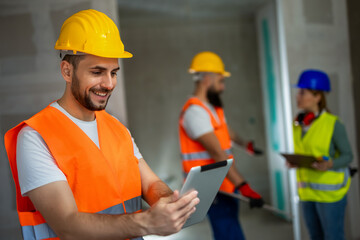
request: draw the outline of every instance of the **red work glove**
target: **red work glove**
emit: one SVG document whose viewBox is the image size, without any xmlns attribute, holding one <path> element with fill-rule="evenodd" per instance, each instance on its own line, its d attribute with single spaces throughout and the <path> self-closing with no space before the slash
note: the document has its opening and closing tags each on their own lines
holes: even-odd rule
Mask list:
<svg viewBox="0 0 360 240">
<path fill-rule="evenodd" d="M 251 141 L 247 143 L 247 145 L 246 149 L 248 153 L 248 154 L 253 155 L 262 155 L 263 153 L 263 151 L 254 147 L 254 143 L 255 142 Z"/>
<path fill-rule="evenodd" d="M 249 185 L 245 180 L 244 182 L 240 184 L 237 188 L 243 196 L 248 197 L 250 201 L 249 204 L 251 209 L 252 208 L 256 207 L 261 208 L 264 204 L 264 202 L 261 196 L 253 190 L 252 190 Z"/>
</svg>

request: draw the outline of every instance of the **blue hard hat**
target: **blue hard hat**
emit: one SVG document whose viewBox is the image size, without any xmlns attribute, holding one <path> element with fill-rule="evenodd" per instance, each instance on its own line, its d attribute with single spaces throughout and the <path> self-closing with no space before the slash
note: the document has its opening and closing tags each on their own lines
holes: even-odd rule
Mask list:
<svg viewBox="0 0 360 240">
<path fill-rule="evenodd" d="M 331 89 L 330 80 L 328 76 L 325 72 L 318 70 L 310 69 L 302 72 L 299 78 L 298 82 L 296 86 L 298 88 L 302 88 L 314 90 L 324 91 L 328 92 L 332 90 Z"/>
</svg>

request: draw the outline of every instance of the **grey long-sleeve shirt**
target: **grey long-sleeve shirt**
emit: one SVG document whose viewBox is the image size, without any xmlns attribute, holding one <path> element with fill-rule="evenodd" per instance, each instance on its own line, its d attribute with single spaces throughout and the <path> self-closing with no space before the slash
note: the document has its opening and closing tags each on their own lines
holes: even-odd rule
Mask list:
<svg viewBox="0 0 360 240">
<path fill-rule="evenodd" d="M 335 124 L 334 130 L 330 145 L 330 149 L 329 150 L 330 156 L 333 160 L 333 167 L 331 168 L 335 169 L 342 168 L 347 166 L 352 162 L 353 158 L 352 150 L 349 142 L 345 128 L 345 127 L 341 122 L 337 120 Z M 336 149 L 339 153 L 339 157 L 335 158 Z"/>
<path fill-rule="evenodd" d="M 332 169 L 337 169 L 341 168 L 346 167 L 352 162 L 353 158 L 353 156 L 351 148 L 344 125 L 338 120 L 336 120 L 334 128 L 333 137 L 332 135 L 329 151 L 330 156 L 333 161 L 333 165 Z M 306 135 L 307 130 L 308 129 L 302 129 L 302 136 Z M 335 154 L 337 150 L 339 152 L 339 156 L 335 158 Z"/>
</svg>

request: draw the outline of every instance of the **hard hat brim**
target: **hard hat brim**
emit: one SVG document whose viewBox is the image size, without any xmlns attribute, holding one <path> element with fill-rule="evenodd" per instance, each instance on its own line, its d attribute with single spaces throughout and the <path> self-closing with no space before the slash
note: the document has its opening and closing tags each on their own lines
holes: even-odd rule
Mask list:
<svg viewBox="0 0 360 240">
<path fill-rule="evenodd" d="M 322 89 L 313 89 L 306 86 L 304 86 L 300 84 L 296 84 L 292 85 L 293 88 L 304 89 L 316 90 L 319 91 L 330 92 L 331 90 L 330 88 Z"/>
<path fill-rule="evenodd" d="M 132 58 L 133 56 L 133 54 L 129 52 L 125 51 L 124 52 L 121 56 L 117 57 L 120 58 Z"/>
<path fill-rule="evenodd" d="M 110 54 L 109 52 L 105 53 L 97 53 L 81 50 L 77 50 L 70 48 L 58 46 L 55 46 L 54 49 L 58 50 L 62 50 L 73 51 L 75 56 L 77 51 L 78 52 L 79 52 L 96 56 L 108 58 L 132 58 L 133 56 L 133 54 L 129 52 L 125 51 L 124 51 L 121 53 L 111 52 Z"/>
<path fill-rule="evenodd" d="M 225 77 L 230 77 L 231 75 L 231 73 L 226 71 L 223 73 L 224 78 Z"/>
<path fill-rule="evenodd" d="M 208 71 L 197 71 L 193 69 L 189 68 L 191 69 L 188 69 L 188 72 L 191 74 L 193 74 L 197 72 L 210 72 Z M 230 77 L 231 75 L 231 73 L 226 71 L 222 73 L 219 74 L 221 74 L 225 77 Z"/>
</svg>

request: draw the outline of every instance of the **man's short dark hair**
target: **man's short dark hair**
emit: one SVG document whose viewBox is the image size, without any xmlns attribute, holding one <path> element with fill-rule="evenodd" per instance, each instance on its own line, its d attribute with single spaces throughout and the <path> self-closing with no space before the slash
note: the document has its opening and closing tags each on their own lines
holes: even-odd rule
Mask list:
<svg viewBox="0 0 360 240">
<path fill-rule="evenodd" d="M 74 69 L 75 72 L 77 68 L 79 63 L 84 57 L 86 55 L 70 55 L 68 54 L 63 57 L 62 61 L 66 61 L 70 63 L 73 67 Z"/>
</svg>

